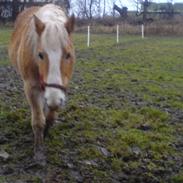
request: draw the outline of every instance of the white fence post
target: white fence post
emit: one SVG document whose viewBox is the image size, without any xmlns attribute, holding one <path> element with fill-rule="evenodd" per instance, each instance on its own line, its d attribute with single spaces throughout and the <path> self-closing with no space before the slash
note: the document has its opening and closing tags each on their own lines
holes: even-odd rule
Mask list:
<svg viewBox="0 0 183 183">
<path fill-rule="evenodd" d="M 142 24 L 141 28 L 142 36 L 142 40 L 144 37 L 144 24 Z"/>
<path fill-rule="evenodd" d="M 91 46 L 90 45 L 90 26 L 88 26 L 88 30 L 87 43 L 87 47 Z"/>
<path fill-rule="evenodd" d="M 117 25 L 116 40 L 116 42 L 119 43 L 119 25 Z"/>
</svg>

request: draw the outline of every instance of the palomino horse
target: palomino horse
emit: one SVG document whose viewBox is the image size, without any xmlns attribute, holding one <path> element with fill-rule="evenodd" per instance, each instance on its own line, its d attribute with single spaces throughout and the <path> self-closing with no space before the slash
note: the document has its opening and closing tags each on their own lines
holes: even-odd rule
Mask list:
<svg viewBox="0 0 183 183">
<path fill-rule="evenodd" d="M 52 4 L 49 4 L 42 7 L 32 7 L 22 12 L 18 17 L 15 24 L 15 29 L 12 35 L 9 50 L 9 55 L 12 62 L 22 77 L 24 84 L 24 90 L 29 104 L 31 108 L 32 118 L 32 127 L 34 134 L 34 147 L 35 157 L 38 161 L 42 159 L 43 151 L 43 145 L 44 133 L 53 123 L 58 108 L 64 105 L 66 98 L 66 94 L 68 83 L 71 78 L 73 66 L 75 61 L 75 57 L 71 34 L 74 28 L 74 15 L 68 18 L 60 7 Z"/>
</svg>

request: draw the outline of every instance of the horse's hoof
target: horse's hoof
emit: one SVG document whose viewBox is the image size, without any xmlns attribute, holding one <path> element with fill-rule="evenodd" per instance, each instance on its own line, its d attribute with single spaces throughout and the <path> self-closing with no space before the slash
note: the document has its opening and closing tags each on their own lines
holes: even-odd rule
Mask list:
<svg viewBox="0 0 183 183">
<path fill-rule="evenodd" d="M 46 164 L 46 157 L 44 153 L 45 152 L 40 151 L 36 151 L 34 155 L 34 159 L 35 163 L 40 164 L 38 165 L 45 166 Z"/>
<path fill-rule="evenodd" d="M 50 137 L 49 130 L 53 125 L 53 123 L 48 124 L 50 123 L 48 121 L 47 123 L 44 130 L 44 138 L 48 137 L 49 138 Z"/>
<path fill-rule="evenodd" d="M 49 135 L 49 130 L 50 126 L 48 125 L 47 124 L 44 130 L 44 138 L 48 137 Z"/>
</svg>

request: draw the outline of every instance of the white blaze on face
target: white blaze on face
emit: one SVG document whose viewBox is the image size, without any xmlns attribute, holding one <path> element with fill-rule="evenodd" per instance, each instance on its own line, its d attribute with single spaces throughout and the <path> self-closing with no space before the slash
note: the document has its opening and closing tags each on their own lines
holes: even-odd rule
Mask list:
<svg viewBox="0 0 183 183">
<path fill-rule="evenodd" d="M 60 62 L 62 55 L 61 51 L 59 49 L 54 51 L 53 50 L 48 52 L 49 66 L 47 78 L 47 83 L 50 84 L 55 84 L 62 85 L 63 83 L 61 77 L 61 73 L 60 64 L 61 64 Z M 63 91 L 59 89 L 50 87 L 46 87 L 45 94 L 46 101 L 48 106 L 53 107 L 58 106 L 56 107 L 63 105 L 66 99 L 65 95 Z"/>
</svg>

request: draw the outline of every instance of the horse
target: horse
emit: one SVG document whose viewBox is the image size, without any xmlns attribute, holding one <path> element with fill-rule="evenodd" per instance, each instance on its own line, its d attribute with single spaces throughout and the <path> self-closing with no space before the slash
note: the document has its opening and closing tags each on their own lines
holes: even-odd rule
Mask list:
<svg viewBox="0 0 183 183">
<path fill-rule="evenodd" d="M 52 4 L 48 4 L 41 7 L 31 7 L 25 10 L 18 15 L 14 26 L 14 30 L 11 37 L 9 48 L 9 56 L 12 63 L 13 64 L 23 80 L 24 90 L 27 100 L 31 110 L 31 124 L 34 136 L 34 158 L 41 161 L 44 156 L 44 138 L 50 126 L 52 126 L 57 115 L 58 109 L 63 107 L 66 101 L 68 85 L 71 78 L 75 61 L 75 53 L 72 38 L 72 33 L 74 29 L 75 19 L 74 15 L 68 17 L 61 7 Z"/>
</svg>

